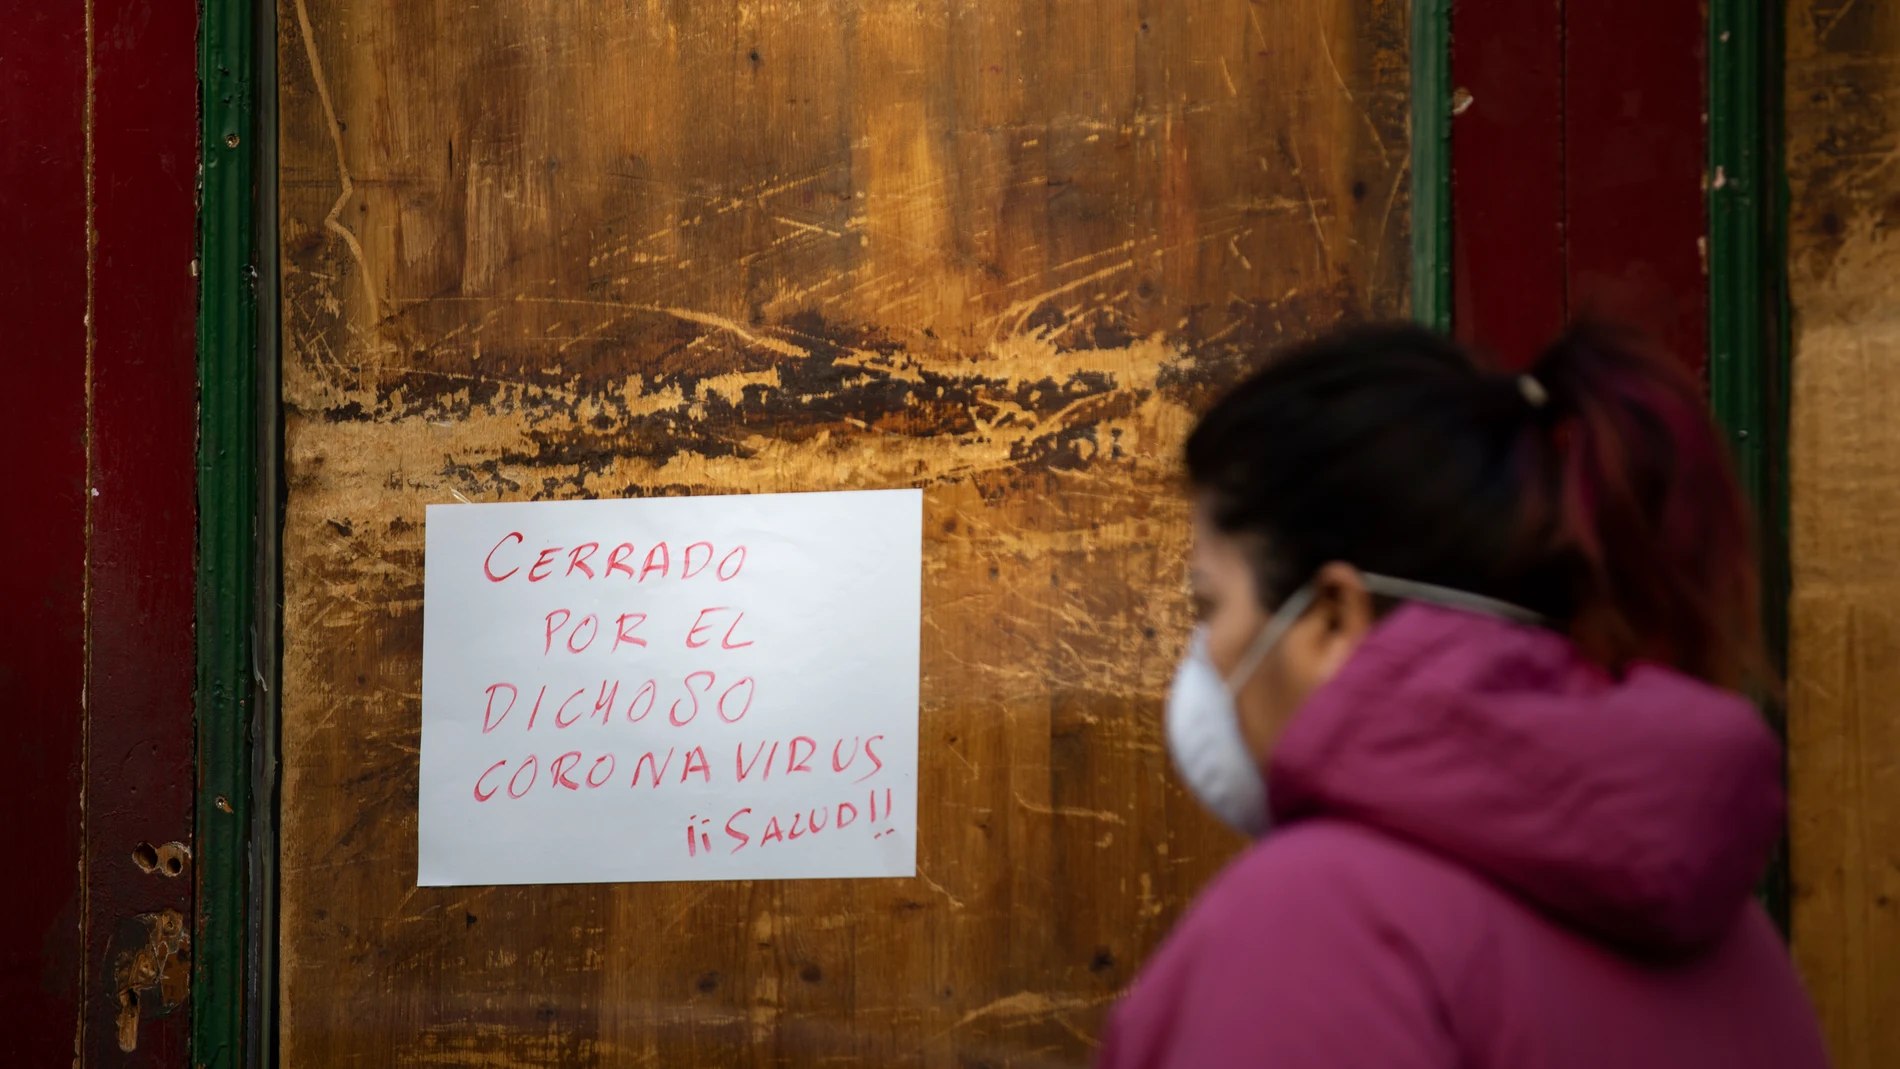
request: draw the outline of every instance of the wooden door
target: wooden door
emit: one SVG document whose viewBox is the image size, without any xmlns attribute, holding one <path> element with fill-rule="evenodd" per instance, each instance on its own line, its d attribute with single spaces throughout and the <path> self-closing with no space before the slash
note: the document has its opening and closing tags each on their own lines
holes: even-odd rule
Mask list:
<svg viewBox="0 0 1900 1069">
<path fill-rule="evenodd" d="M 1391 0 L 924 2 L 912 0 L 473 0 L 279 0 L 286 464 L 280 1041 L 285 1065 L 1077 1064 L 1087 1060 L 1102 1011 L 1237 842 L 1204 817 L 1169 776 L 1158 710 L 1188 625 L 1177 451 L 1195 412 L 1260 349 L 1354 317 L 1400 315 L 1408 271 L 1406 5 Z M 415 884 L 424 508 L 428 503 L 890 487 L 926 490 L 918 877 L 896 880 L 419 889 Z"/>
<path fill-rule="evenodd" d="M 0 510 L 0 688 L 6 704 L 0 747 L 0 801 L 13 865 L 3 897 L 11 935 L 0 952 L 0 1065 L 181 1069 L 188 1064 L 195 880 L 193 721 L 197 402 L 195 353 L 198 117 L 195 4 L 178 0 L 101 0 L 56 4 L 0 0 L 0 314 L 9 331 L 0 408 L 0 453 L 9 459 L 8 495 Z"/>
</svg>

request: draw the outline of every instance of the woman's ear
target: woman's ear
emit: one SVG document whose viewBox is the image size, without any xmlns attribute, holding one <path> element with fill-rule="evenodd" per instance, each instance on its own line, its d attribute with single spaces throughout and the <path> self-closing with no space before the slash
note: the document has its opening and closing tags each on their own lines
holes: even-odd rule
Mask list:
<svg viewBox="0 0 1900 1069">
<path fill-rule="evenodd" d="M 1336 561 L 1324 565 L 1314 576 L 1315 604 L 1325 631 L 1318 637 L 1317 662 L 1316 667 L 1322 679 L 1328 679 L 1342 667 L 1377 622 L 1373 598 L 1360 572 L 1349 564 Z"/>
</svg>

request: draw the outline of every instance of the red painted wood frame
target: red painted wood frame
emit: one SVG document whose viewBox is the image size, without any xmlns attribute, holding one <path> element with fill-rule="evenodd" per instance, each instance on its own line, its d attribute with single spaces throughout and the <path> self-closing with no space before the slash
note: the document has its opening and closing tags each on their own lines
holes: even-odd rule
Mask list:
<svg viewBox="0 0 1900 1069">
<path fill-rule="evenodd" d="M 1706 26 L 1703 6 L 1686 2 L 1646 3 L 1635 0 L 1456 0 L 1452 10 L 1452 77 L 1461 109 L 1453 121 L 1454 332 L 1513 366 L 1526 365 L 1569 317 L 1593 314 L 1632 323 L 1654 336 L 1700 374 L 1707 366 L 1705 159 Z"/>
<path fill-rule="evenodd" d="M 79 1065 L 182 1066 L 188 1064 L 185 978 L 191 931 L 196 400 L 194 255 L 197 148 L 197 4 L 191 0 L 100 0 L 68 5 L 0 0 L 0 240 L 0 318 L 10 329 L 0 441 L 12 474 L 0 549 L 0 689 L 9 701 L 4 808 L 15 846 L 8 915 L 14 934 L 0 945 L 1 1060 L 10 1065 L 57 1066 Z"/>
</svg>

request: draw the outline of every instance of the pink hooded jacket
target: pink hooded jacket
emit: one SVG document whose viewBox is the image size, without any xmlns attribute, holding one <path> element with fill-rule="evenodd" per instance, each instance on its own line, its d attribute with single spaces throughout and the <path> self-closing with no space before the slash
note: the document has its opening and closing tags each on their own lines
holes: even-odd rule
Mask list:
<svg viewBox="0 0 1900 1069">
<path fill-rule="evenodd" d="M 1181 1067 L 1574 1069 L 1807 1069 L 1827 1064 L 1817 1026 L 1778 934 L 1750 895 L 1782 828 L 1781 751 L 1754 709 L 1741 698 L 1656 666 L 1639 667 L 1617 682 L 1586 663 L 1563 637 L 1457 611 L 1407 604 L 1387 619 L 1289 725 L 1269 764 L 1269 794 L 1277 828 L 1214 880 L 1149 963 L 1109 1022 L 1098 1064 L 1106 1069 Z"/>
</svg>

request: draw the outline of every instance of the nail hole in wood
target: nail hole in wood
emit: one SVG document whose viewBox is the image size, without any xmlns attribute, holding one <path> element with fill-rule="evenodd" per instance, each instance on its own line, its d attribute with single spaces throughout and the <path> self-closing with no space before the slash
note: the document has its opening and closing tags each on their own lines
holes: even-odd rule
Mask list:
<svg viewBox="0 0 1900 1069">
<path fill-rule="evenodd" d="M 156 858 L 159 870 L 170 877 L 178 877 L 184 873 L 190 858 L 189 848 L 183 843 L 174 841 L 158 847 L 156 851 Z"/>
</svg>

